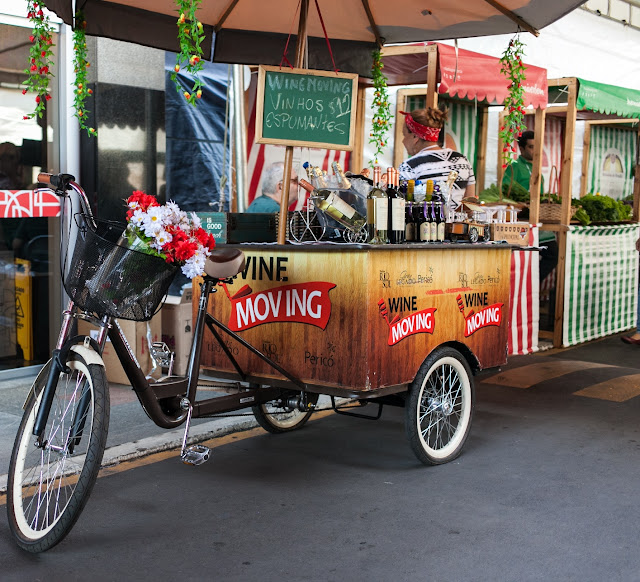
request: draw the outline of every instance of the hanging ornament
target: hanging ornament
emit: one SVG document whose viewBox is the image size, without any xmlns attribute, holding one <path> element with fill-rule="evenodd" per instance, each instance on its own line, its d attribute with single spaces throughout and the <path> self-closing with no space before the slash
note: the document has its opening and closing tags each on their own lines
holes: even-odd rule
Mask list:
<svg viewBox="0 0 640 582">
<path fill-rule="evenodd" d="M 373 111 L 372 128 L 370 135 L 369 143 L 373 144 L 376 149 L 374 157 L 370 164 L 372 167 L 379 164 L 378 157 L 383 153 L 387 143 L 387 134 L 390 127 L 392 118 L 387 87 L 387 77 L 381 72 L 384 66 L 381 60 L 381 53 L 378 49 L 372 52 L 373 59 L 372 72 L 374 87 L 374 96 L 372 106 Z"/>
<path fill-rule="evenodd" d="M 196 11 L 201 0 L 175 0 L 179 17 L 177 21 L 180 51 L 177 55 L 174 71 L 171 75 L 178 93 L 182 94 L 189 104 L 195 106 L 197 102 L 202 96 L 203 84 L 197 74 L 204 69 L 202 58 L 203 53 L 201 45 L 205 37 L 202 23 L 196 19 Z M 178 74 L 182 69 L 193 77 L 193 83 L 191 87 L 183 85 L 183 82 L 179 79 Z"/>
<path fill-rule="evenodd" d="M 525 128 L 524 123 L 524 89 L 523 84 L 526 78 L 525 73 L 526 67 L 521 59 L 524 55 L 524 45 L 519 38 L 518 32 L 511 40 L 500 60 L 501 66 L 501 72 L 507 79 L 509 92 L 504 104 L 505 110 L 504 123 L 500 128 L 499 134 L 503 144 L 502 159 L 504 169 L 514 161 L 514 153 L 517 152 L 515 142 Z"/>
<path fill-rule="evenodd" d="M 46 102 L 52 98 L 49 92 L 49 83 L 52 76 L 51 68 L 53 64 L 53 51 L 52 28 L 48 15 L 45 15 L 40 4 L 34 0 L 28 0 L 28 18 L 33 27 L 32 33 L 29 38 L 31 43 L 28 67 L 24 71 L 28 76 L 24 84 L 23 95 L 30 93 L 35 93 L 35 107 L 33 112 L 24 116 L 23 119 L 32 119 L 36 117 L 42 117 L 46 106 Z"/>
<path fill-rule="evenodd" d="M 73 62 L 75 75 L 74 88 L 74 115 L 78 120 L 81 129 L 86 130 L 89 136 L 97 136 L 97 131 L 92 127 L 88 127 L 87 123 L 89 110 L 85 108 L 85 101 L 94 92 L 88 87 L 87 72 L 90 64 L 87 60 L 86 33 L 85 35 L 86 22 L 82 11 L 78 11 L 75 16 L 75 20 L 73 32 L 73 50 L 74 57 Z"/>
</svg>

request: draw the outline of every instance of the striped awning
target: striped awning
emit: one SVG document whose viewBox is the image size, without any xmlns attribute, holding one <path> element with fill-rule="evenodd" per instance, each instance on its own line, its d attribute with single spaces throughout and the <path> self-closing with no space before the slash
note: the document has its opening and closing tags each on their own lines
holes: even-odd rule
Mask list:
<svg viewBox="0 0 640 582">
<path fill-rule="evenodd" d="M 579 85 L 576 105 L 578 110 L 588 110 L 605 114 L 616 115 L 620 117 L 636 118 L 640 118 L 640 91 L 586 80 L 578 78 Z"/>
<path fill-rule="evenodd" d="M 563 346 L 570 346 L 633 328 L 636 324 L 638 293 L 638 252 L 635 247 L 639 232 L 639 224 L 603 226 L 572 226 L 567 234 L 564 299 Z"/>
</svg>

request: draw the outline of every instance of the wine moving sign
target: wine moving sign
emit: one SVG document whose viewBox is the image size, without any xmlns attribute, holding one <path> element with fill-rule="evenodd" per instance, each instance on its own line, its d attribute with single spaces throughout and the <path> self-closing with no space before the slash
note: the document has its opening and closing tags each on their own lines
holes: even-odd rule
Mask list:
<svg viewBox="0 0 640 582">
<path fill-rule="evenodd" d="M 357 75 L 304 69 L 283 69 L 276 67 L 260 66 L 259 70 L 256 115 L 256 142 L 260 143 L 352 151 L 354 145 L 355 125 L 355 103 L 357 92 Z"/>
<path fill-rule="evenodd" d="M 244 249 L 248 267 L 227 285 L 210 307 L 213 315 L 307 384 L 356 391 L 372 390 L 412 382 L 423 361 L 432 350 L 443 344 L 465 346 L 477 361 L 479 369 L 505 364 L 509 327 L 505 309 L 509 302 L 511 248 L 498 246 L 432 249 L 345 247 L 320 245 L 311 247 L 293 247 L 285 251 L 258 247 Z M 267 379 L 279 376 L 267 364 L 229 339 L 224 342 L 242 368 L 253 376 Z M 206 334 L 203 346 L 203 366 L 217 372 L 234 372 L 233 366 L 222 348 Z M 198 305 L 198 286 L 194 290 L 194 310 Z"/>
</svg>

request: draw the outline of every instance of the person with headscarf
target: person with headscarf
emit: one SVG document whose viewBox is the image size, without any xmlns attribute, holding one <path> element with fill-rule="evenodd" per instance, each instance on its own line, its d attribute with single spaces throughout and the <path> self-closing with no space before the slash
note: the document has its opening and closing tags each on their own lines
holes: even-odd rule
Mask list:
<svg viewBox="0 0 640 582">
<path fill-rule="evenodd" d="M 411 113 L 401 112 L 405 117 L 405 123 L 403 127 L 403 144 L 410 157 L 399 166 L 400 178 L 408 180 L 432 180 L 436 183 L 446 180 L 451 171 L 455 170 L 458 175 L 451 189 L 449 205 L 452 210 L 459 205 L 463 198 L 476 197 L 475 188 L 475 177 L 472 166 L 468 159 L 461 153 L 443 146 L 444 139 L 442 134 L 445 122 L 448 117 L 448 111 L 434 108 L 414 109 Z"/>
</svg>

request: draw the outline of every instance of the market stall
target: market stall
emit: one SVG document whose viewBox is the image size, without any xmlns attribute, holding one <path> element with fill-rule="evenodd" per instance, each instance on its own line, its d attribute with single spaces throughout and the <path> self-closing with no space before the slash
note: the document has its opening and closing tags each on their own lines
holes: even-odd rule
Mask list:
<svg viewBox="0 0 640 582">
<path fill-rule="evenodd" d="M 540 136 L 551 126 L 556 142 L 554 148 L 558 170 L 556 186 L 551 178 L 546 187 L 552 191 L 556 188 L 561 204 L 550 204 L 548 198 L 532 195 L 530 221 L 542 223 L 540 230 L 554 232 L 558 238 L 559 253 L 557 267 L 551 276 L 552 282 L 542 282 L 543 287 L 555 288 L 553 330 L 551 334 L 540 333 L 553 340 L 554 346 L 571 345 L 634 327 L 636 323 L 638 253 L 635 249 L 635 241 L 638 237 L 638 205 L 640 201 L 640 183 L 637 153 L 638 125 L 637 120 L 640 116 L 640 92 L 576 78 L 549 79 L 549 104 L 543 117 L 529 123 Z M 605 204 L 589 193 L 608 193 L 611 201 L 625 197 L 633 197 L 633 209 L 625 223 L 623 213 L 614 211 L 606 215 L 593 213 L 590 224 L 581 225 L 573 216 L 582 197 L 586 209 Z M 573 184 L 573 161 L 582 155 L 582 173 L 578 189 Z M 585 125 L 584 143 L 576 149 L 576 128 L 581 122 Z M 542 164 L 542 155 L 534 163 Z M 609 225 L 601 220 L 614 221 Z"/>
<path fill-rule="evenodd" d="M 449 110 L 449 120 L 445 128 L 445 145 L 464 154 L 473 164 L 476 180 L 476 193 L 485 187 L 488 106 L 503 104 L 508 94 L 508 87 L 498 58 L 439 43 L 423 43 L 393 47 L 385 47 L 382 51 L 385 75 L 389 86 L 423 85 L 419 88 L 402 88 L 397 91 L 393 146 L 393 165 L 398 166 L 406 155 L 402 142 L 402 116 L 399 112 L 431 106 L 446 105 Z M 512 262 L 511 332 L 509 338 L 509 354 L 523 354 L 538 350 L 538 264 L 536 251 L 513 250 Z M 527 78 L 524 94 L 524 105 L 533 107 L 538 113 L 547 106 L 547 76 L 544 68 L 527 65 Z M 362 157 L 364 146 L 364 127 L 360 126 L 355 138 L 360 141 L 353 154 L 353 167 L 358 168 L 367 163 Z M 519 243 L 525 246 L 537 244 L 536 231 L 532 228 L 528 236 Z M 371 79 L 361 79 L 359 102 L 364 102 L 363 89 L 371 84 Z"/>
</svg>

